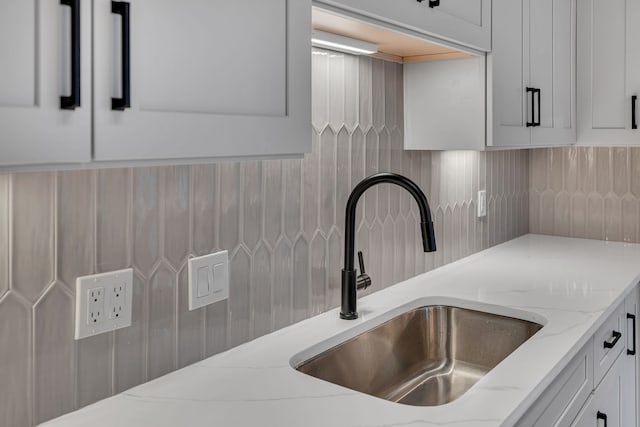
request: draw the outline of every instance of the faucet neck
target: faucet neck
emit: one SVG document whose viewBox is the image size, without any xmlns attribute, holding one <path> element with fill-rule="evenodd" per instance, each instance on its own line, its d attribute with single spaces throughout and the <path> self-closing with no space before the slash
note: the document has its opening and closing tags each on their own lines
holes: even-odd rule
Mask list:
<svg viewBox="0 0 640 427">
<path fill-rule="evenodd" d="M 435 237 L 434 237 L 431 213 L 427 199 L 423 192 L 414 182 L 403 176 L 394 173 L 384 172 L 369 176 L 360 182 L 353 190 L 347 202 L 346 208 L 345 229 L 345 238 L 344 269 L 349 271 L 354 270 L 355 258 L 355 230 L 356 226 L 355 221 L 357 205 L 359 200 L 366 190 L 373 186 L 383 183 L 395 184 L 407 190 L 417 202 L 421 218 L 421 230 L 423 241 L 423 247 L 425 252 L 432 252 L 436 250 Z"/>
</svg>

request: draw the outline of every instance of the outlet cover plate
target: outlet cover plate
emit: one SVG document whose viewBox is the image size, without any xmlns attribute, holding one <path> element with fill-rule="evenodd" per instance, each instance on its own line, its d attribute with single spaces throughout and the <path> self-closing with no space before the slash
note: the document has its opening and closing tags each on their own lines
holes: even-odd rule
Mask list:
<svg viewBox="0 0 640 427">
<path fill-rule="evenodd" d="M 189 310 L 194 310 L 229 298 L 229 274 L 228 251 L 222 251 L 217 253 L 189 259 L 188 266 L 189 302 Z"/>
<path fill-rule="evenodd" d="M 121 270 L 76 278 L 75 340 L 130 326 L 132 317 L 133 269 Z"/>
</svg>

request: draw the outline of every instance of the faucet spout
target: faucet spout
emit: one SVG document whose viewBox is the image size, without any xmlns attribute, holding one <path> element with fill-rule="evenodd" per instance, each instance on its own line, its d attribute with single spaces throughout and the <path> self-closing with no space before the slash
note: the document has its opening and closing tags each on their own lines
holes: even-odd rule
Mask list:
<svg viewBox="0 0 640 427">
<path fill-rule="evenodd" d="M 356 319 L 358 315 L 357 310 L 357 288 L 358 278 L 354 267 L 355 247 L 355 220 L 357 204 L 363 193 L 372 186 L 383 183 L 395 184 L 407 190 L 417 202 L 421 218 L 421 235 L 423 242 L 423 248 L 425 252 L 436 252 L 436 242 L 431 213 L 427 199 L 422 190 L 412 181 L 404 176 L 392 173 L 385 172 L 372 175 L 361 181 L 353 190 L 347 202 L 346 208 L 344 266 L 342 273 L 342 301 L 340 317 L 349 320 Z M 363 281 L 369 280 L 367 276 Z"/>
</svg>

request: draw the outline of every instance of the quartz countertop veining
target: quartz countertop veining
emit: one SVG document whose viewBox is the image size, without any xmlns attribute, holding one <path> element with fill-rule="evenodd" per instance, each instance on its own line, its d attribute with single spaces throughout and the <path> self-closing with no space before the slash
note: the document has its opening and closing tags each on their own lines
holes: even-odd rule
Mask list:
<svg viewBox="0 0 640 427">
<path fill-rule="evenodd" d="M 526 235 L 358 299 L 360 318 L 354 321 L 340 320 L 336 309 L 275 332 L 44 424 L 48 427 L 130 427 L 221 426 L 326 427 L 449 426 L 464 427 L 511 426 L 520 418 L 636 284 L 640 275 L 640 245 L 535 235 Z M 482 310 L 538 321 L 545 326 L 458 399 L 442 406 L 418 407 L 398 404 L 360 393 L 296 372 L 291 364 L 380 323 L 402 307 L 417 307 L 430 304 L 445 304 L 476 307 Z"/>
</svg>

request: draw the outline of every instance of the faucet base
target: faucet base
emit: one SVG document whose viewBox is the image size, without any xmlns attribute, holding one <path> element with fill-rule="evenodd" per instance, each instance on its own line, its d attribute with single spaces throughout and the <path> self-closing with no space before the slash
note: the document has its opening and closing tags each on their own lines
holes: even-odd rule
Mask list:
<svg viewBox="0 0 640 427">
<path fill-rule="evenodd" d="M 354 320 L 358 318 L 358 313 L 356 312 L 346 313 L 346 314 L 341 312 L 340 314 L 340 318 L 346 320 Z"/>
</svg>

